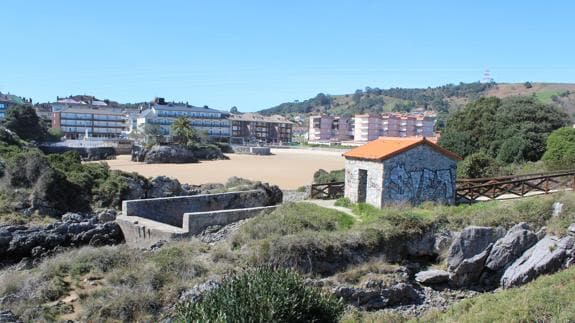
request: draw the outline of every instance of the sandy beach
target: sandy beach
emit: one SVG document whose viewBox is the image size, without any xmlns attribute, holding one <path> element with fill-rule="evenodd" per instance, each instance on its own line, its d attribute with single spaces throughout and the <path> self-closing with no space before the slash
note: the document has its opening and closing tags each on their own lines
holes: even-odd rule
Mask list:
<svg viewBox="0 0 575 323">
<path fill-rule="evenodd" d="M 163 175 L 176 178 L 182 183 L 196 184 L 211 183 L 224 183 L 229 177 L 236 176 L 253 180 L 257 180 L 277 185 L 283 189 L 295 189 L 301 186 L 311 184 L 314 172 L 320 169 L 329 170 L 344 169 L 344 159 L 341 152 L 300 149 L 272 149 L 273 156 L 260 156 L 233 154 L 228 154 L 229 160 L 205 161 L 193 164 L 147 164 L 130 161 L 130 156 L 124 155 L 120 156 L 115 160 L 106 161 L 111 168 L 129 172 L 135 172 L 147 177 Z"/>
</svg>

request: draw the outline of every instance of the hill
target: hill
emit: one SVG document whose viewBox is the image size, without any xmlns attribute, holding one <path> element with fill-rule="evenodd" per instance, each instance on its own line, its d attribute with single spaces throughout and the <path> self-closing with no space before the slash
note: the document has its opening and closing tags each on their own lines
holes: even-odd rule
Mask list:
<svg viewBox="0 0 575 323">
<path fill-rule="evenodd" d="M 335 95 L 320 93 L 315 97 L 302 101 L 287 102 L 271 108 L 259 111 L 264 115 L 279 114 L 285 115 L 325 113 L 335 115 L 349 115 L 372 112 L 376 113 L 396 111 L 401 112 L 408 112 L 420 110 L 432 110 L 442 114 L 459 109 L 469 102 L 485 96 L 494 96 L 502 98 L 512 96 L 531 95 L 535 96 L 543 102 L 559 106 L 571 116 L 575 117 L 575 84 L 563 83 L 482 83 L 476 82 L 472 83 L 449 84 L 432 88 L 397 88 L 383 89 L 367 87 L 363 90 L 356 90 L 353 94 Z"/>
</svg>

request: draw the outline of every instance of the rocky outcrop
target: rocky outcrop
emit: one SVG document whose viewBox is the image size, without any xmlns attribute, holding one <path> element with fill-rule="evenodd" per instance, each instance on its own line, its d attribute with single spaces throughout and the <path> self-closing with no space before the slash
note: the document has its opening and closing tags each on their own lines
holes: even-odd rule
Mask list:
<svg viewBox="0 0 575 323">
<path fill-rule="evenodd" d="M 6 311 L 0 310 L 0 323 L 21 323 L 22 321 L 15 315 L 10 311 Z"/>
<path fill-rule="evenodd" d="M 183 191 L 182 186 L 177 179 L 170 178 L 166 176 L 158 176 L 150 179 L 150 186 L 147 192 L 147 195 L 154 198 L 167 197 L 186 195 L 184 189 Z"/>
<path fill-rule="evenodd" d="M 143 154 L 143 161 L 146 163 L 194 163 L 198 161 L 198 159 L 191 150 L 181 146 L 164 146 L 156 145 L 148 150 L 141 151 L 140 159 Z"/>
<path fill-rule="evenodd" d="M 442 270 L 430 269 L 432 270 L 421 271 L 415 275 L 415 281 L 416 281 L 423 285 L 433 285 L 447 283 L 449 279 L 449 272 Z"/>
<path fill-rule="evenodd" d="M 492 271 L 499 271 L 505 268 L 523 254 L 528 249 L 534 245 L 537 241 L 537 235 L 532 231 L 527 223 L 523 222 L 512 227 L 505 236 L 497 241 L 494 245 L 486 261 L 485 266 Z"/>
<path fill-rule="evenodd" d="M 341 298 L 348 303 L 365 310 L 377 310 L 393 306 L 413 304 L 421 301 L 421 298 L 418 292 L 410 284 L 400 283 L 387 288 L 381 289 L 372 289 L 358 288 L 341 285 L 332 289 L 332 291 L 336 296 Z"/>
<path fill-rule="evenodd" d="M 56 222 L 45 227 L 30 227 L 21 225 L 0 227 L 0 259 L 7 263 L 12 263 L 26 257 L 38 258 L 49 254 L 54 250 L 60 249 L 66 247 L 86 245 L 98 246 L 116 244 L 123 242 L 123 235 L 118 225 L 114 222 L 109 222 L 101 223 L 95 215 L 85 215 L 74 213 L 67 213 L 62 218 L 62 222 Z"/>
<path fill-rule="evenodd" d="M 510 287 L 524 284 L 532 280 L 542 274 L 546 274 L 555 272 L 564 266 L 564 265 L 573 255 L 574 239 L 570 236 L 559 238 L 555 236 L 546 236 L 526 252 L 510 266 L 506 270 L 501 279 L 501 286 L 506 287 Z"/>
<path fill-rule="evenodd" d="M 448 257 L 448 265 L 450 271 L 455 271 L 460 264 L 465 260 L 473 257 L 485 251 L 489 245 L 493 243 L 505 234 L 505 230 L 498 228 L 471 226 L 466 228 L 465 228 L 453 242 L 449 250 Z"/>
<path fill-rule="evenodd" d="M 453 285 L 461 287 L 471 285 L 478 281 L 483 271 L 485 262 L 491 250 L 493 244 L 489 244 L 482 252 L 472 257 L 463 259 L 458 265 L 458 266 L 451 270 L 450 277 L 450 281 Z"/>
</svg>

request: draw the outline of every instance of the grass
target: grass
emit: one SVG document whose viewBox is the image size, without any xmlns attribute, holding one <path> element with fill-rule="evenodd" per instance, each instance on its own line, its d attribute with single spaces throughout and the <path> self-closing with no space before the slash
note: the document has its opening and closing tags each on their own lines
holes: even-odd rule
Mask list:
<svg viewBox="0 0 575 323">
<path fill-rule="evenodd" d="M 51 321 L 59 319 L 59 313 L 70 308 L 53 308 L 50 302 L 59 302 L 71 293 L 78 293 L 81 310 L 73 315 L 80 321 L 157 321 L 177 301 L 183 291 L 209 279 L 227 276 L 255 266 L 267 266 L 295 269 L 310 276 L 329 276 L 342 283 L 360 286 L 368 279 L 380 280 L 384 285 L 400 279 L 391 261 L 398 261 L 404 249 L 402 242 L 426 231 L 459 230 L 469 225 L 502 226 L 508 228 L 519 222 L 527 221 L 536 230 L 544 225 L 550 233 L 564 234 L 568 226 L 575 221 L 575 193 L 565 192 L 546 196 L 531 197 L 518 200 L 498 201 L 456 206 L 445 206 L 427 203 L 417 207 L 402 206 L 377 209 L 364 204 L 348 205 L 361 221 L 347 214 L 308 203 L 286 203 L 277 208 L 274 212 L 247 220 L 228 240 L 212 245 L 193 240 L 168 243 L 155 252 L 131 249 L 124 245 L 95 248 L 87 247 L 71 250 L 48 259 L 33 269 L 16 271 L 8 270 L 0 271 L 0 298 L 6 296 L 3 307 L 11 310 L 25 321 Z M 399 316 L 383 313 L 371 314 L 359 313 L 347 313 L 343 321 L 397 321 Z M 94 290 L 83 288 L 86 277 L 99 277 L 98 288 Z M 563 213 L 557 217 L 552 217 L 552 205 L 555 201 L 563 203 Z M 467 303 L 466 311 L 479 305 Z M 512 296 L 512 289 L 503 294 Z"/>
<path fill-rule="evenodd" d="M 531 283 L 518 288 L 514 288 L 490 294 L 484 294 L 474 298 L 465 300 L 451 307 L 446 313 L 431 313 L 415 321 L 420 322 L 521 322 L 571 322 L 575 316 L 575 305 L 572 301 L 575 297 L 575 266 L 553 275 L 540 277 Z"/>
<path fill-rule="evenodd" d="M 562 92 L 558 91 L 539 91 L 541 92 L 536 92 L 534 93 L 538 100 L 539 100 L 544 103 L 551 103 L 553 102 L 552 99 L 553 96 L 560 96 Z"/>
</svg>

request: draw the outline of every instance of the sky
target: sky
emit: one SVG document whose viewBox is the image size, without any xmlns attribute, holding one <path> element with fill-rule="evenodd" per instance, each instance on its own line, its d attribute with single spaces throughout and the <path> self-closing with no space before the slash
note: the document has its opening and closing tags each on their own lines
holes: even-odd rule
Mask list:
<svg viewBox="0 0 575 323">
<path fill-rule="evenodd" d="M 106 0 L 90 1 L 0 0 L 0 91 L 30 97 L 36 102 L 54 101 L 58 95 L 87 94 L 124 103 L 148 101 L 157 97 L 225 110 L 235 105 L 240 111 L 256 111 L 290 101 L 307 99 L 319 93 L 346 94 L 367 87 L 424 87 L 481 80 L 487 68 L 495 82 L 575 82 L 575 1 L 490 1 L 386 1 L 382 0 L 330 1 L 317 0 L 263 1 Z"/>
</svg>

